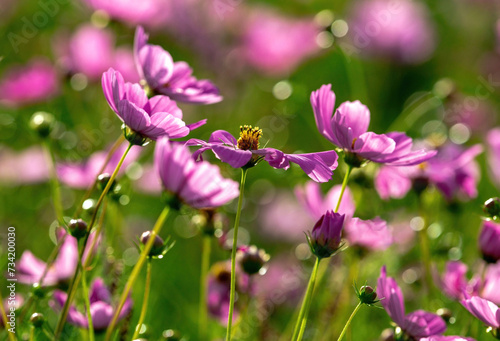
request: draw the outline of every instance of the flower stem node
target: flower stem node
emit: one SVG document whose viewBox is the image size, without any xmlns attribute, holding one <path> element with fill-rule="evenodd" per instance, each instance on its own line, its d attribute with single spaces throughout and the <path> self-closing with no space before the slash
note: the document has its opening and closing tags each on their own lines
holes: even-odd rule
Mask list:
<svg viewBox="0 0 500 341">
<path fill-rule="evenodd" d="M 56 123 L 55 119 L 53 115 L 46 112 L 40 111 L 34 113 L 31 118 L 29 124 L 30 128 L 42 138 L 47 138 L 50 134 L 54 128 Z"/>
<path fill-rule="evenodd" d="M 162 192 L 162 202 L 163 202 L 172 209 L 178 211 L 180 210 L 182 206 L 182 202 L 177 195 L 175 195 L 166 191 Z"/>
<path fill-rule="evenodd" d="M 30 318 L 30 321 L 32 325 L 36 328 L 41 328 L 43 325 L 45 321 L 45 318 L 43 314 L 39 313 L 33 313 Z"/>
<path fill-rule="evenodd" d="M 329 210 L 317 221 L 312 231 L 305 235 L 306 237 L 312 253 L 319 258 L 327 258 L 332 256 L 338 252 L 342 248 L 341 241 L 341 236 L 345 215 L 342 215 Z"/>
<path fill-rule="evenodd" d="M 149 257 L 156 258 L 162 258 L 170 249 L 173 245 L 174 243 L 169 244 L 168 241 L 169 243 L 170 238 L 168 238 L 166 242 L 160 237 L 160 236 L 156 235 L 154 240 L 153 245 L 149 253 Z M 140 241 L 143 246 L 146 245 L 148 241 L 151 237 L 152 233 L 151 231 L 146 231 L 141 235 L 140 240 Z"/>
<path fill-rule="evenodd" d="M 68 225 L 68 228 L 71 235 L 77 239 L 80 239 L 86 235 L 88 227 L 86 222 L 81 219 L 71 219 Z"/>
<path fill-rule="evenodd" d="M 358 168 L 363 167 L 366 163 L 367 161 L 356 153 L 346 152 L 345 151 L 344 158 L 345 163 L 353 168 Z"/>
<path fill-rule="evenodd" d="M 132 144 L 135 145 L 141 146 L 145 146 L 149 144 L 150 140 L 149 138 L 133 130 L 126 125 L 124 123 L 122 126 L 122 130 L 124 133 L 125 138 Z"/>
<path fill-rule="evenodd" d="M 249 275 L 253 275 L 260 272 L 264 265 L 269 261 L 270 257 L 263 249 L 259 249 L 253 245 L 251 246 L 242 246 L 238 248 L 236 256 L 237 261 L 240 265 L 243 271 Z"/>
<path fill-rule="evenodd" d="M 500 198 L 496 197 L 488 199 L 485 203 L 484 202 L 483 209 L 484 213 L 488 215 L 488 217 L 495 219 L 496 219 L 500 218 Z"/>
</svg>

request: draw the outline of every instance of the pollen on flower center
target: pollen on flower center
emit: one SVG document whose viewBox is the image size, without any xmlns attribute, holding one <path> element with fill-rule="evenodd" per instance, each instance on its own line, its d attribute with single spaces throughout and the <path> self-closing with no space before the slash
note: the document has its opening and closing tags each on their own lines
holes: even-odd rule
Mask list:
<svg viewBox="0 0 500 341">
<path fill-rule="evenodd" d="M 254 128 L 250 125 L 240 126 L 240 136 L 237 142 L 237 148 L 241 150 L 257 150 L 259 147 L 259 139 L 262 135 L 262 130 L 257 127 Z"/>
</svg>

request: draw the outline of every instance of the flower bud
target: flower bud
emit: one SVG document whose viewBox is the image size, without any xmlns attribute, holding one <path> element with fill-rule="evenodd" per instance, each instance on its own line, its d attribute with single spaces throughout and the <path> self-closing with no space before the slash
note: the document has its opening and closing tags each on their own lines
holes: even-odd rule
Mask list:
<svg viewBox="0 0 500 341">
<path fill-rule="evenodd" d="M 331 256 L 337 252 L 341 246 L 341 235 L 345 216 L 328 210 L 316 223 L 313 229 L 308 236 L 308 242 L 312 252 L 314 254 L 319 258 L 326 258 Z"/>
<path fill-rule="evenodd" d="M 40 111 L 34 113 L 31 118 L 29 124 L 30 128 L 38 134 L 41 138 L 45 138 L 49 136 L 53 129 L 55 125 L 55 119 L 53 115 L 46 112 Z"/>
<path fill-rule="evenodd" d="M 376 300 L 378 294 L 374 291 L 372 287 L 368 286 L 362 286 L 357 293 L 357 295 L 361 303 L 369 305 L 377 303 L 380 300 Z"/>
<path fill-rule="evenodd" d="M 77 239 L 79 239 L 85 236 L 87 232 L 87 224 L 81 219 L 71 219 L 68 225 L 69 233 L 70 231 L 71 235 Z"/>
<path fill-rule="evenodd" d="M 163 240 L 160 236 L 156 235 L 154 240 L 153 245 L 149 253 L 149 257 L 156 257 L 162 255 L 165 249 L 165 245 Z M 140 240 L 143 245 L 146 245 L 149 240 L 151 236 L 151 231 L 146 231 L 141 235 Z"/>
<path fill-rule="evenodd" d="M 491 198 L 486 201 L 483 206 L 483 210 L 490 218 L 500 217 L 500 198 L 496 197 L 495 198 Z"/>
<path fill-rule="evenodd" d="M 97 186 L 100 191 L 104 191 L 108 183 L 111 178 L 111 175 L 108 173 L 103 173 L 97 176 Z M 108 193 L 113 192 L 114 189 L 116 185 L 116 180 L 113 180 L 113 182 L 110 187 Z"/>
<path fill-rule="evenodd" d="M 255 246 L 243 246 L 238 249 L 236 257 L 243 271 L 249 275 L 257 274 L 264 265 L 270 258 L 270 257 L 263 249 L 259 249 Z"/>
<path fill-rule="evenodd" d="M 179 332 L 171 329 L 167 329 L 169 330 L 164 330 L 162 334 L 162 338 L 165 340 L 172 341 L 180 341 L 183 339 Z"/>
<path fill-rule="evenodd" d="M 489 263 L 496 263 L 500 258 L 500 224 L 493 221 L 488 220 L 483 222 L 483 228 L 481 231 L 479 238 L 479 247 L 481 251 L 484 260 Z"/>
<path fill-rule="evenodd" d="M 40 298 L 44 298 L 46 294 L 46 292 L 44 288 L 40 285 L 41 284 L 37 282 L 32 285 L 32 294 L 37 297 Z"/>
<path fill-rule="evenodd" d="M 147 145 L 150 141 L 149 138 L 148 138 L 137 132 L 136 132 L 128 127 L 127 125 L 123 124 L 122 126 L 122 130 L 124 133 L 125 138 L 132 144 L 134 145 L 143 146 Z"/>
<path fill-rule="evenodd" d="M 44 315 L 40 313 L 33 313 L 30 318 L 30 321 L 35 328 L 39 328 L 42 327 L 45 321 Z"/>
</svg>

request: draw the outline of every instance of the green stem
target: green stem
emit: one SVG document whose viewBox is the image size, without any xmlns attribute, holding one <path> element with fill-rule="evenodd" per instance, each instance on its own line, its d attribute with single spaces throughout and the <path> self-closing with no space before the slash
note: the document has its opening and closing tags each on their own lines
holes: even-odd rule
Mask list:
<svg viewBox="0 0 500 341">
<path fill-rule="evenodd" d="M 132 338 L 132 340 L 134 340 L 138 338 L 143 323 L 147 312 L 148 302 L 150 290 L 151 283 L 152 263 L 151 257 L 148 257 L 147 270 L 146 280 L 143 301 L 140 316 Z"/>
<path fill-rule="evenodd" d="M 244 190 L 245 183 L 248 169 L 242 167 L 242 171 L 240 187 L 240 193 L 239 197 L 237 210 L 234 224 L 233 233 L 233 243 L 231 257 L 231 277 L 230 296 L 229 311 L 227 327 L 226 336 L 226 341 L 230 341 L 232 336 L 231 334 L 233 315 L 235 295 L 236 280 L 235 271 L 235 266 L 237 246 L 237 241 L 239 224 L 241 212 Z"/>
<path fill-rule="evenodd" d="M 106 156 L 105 160 L 99 171 L 98 175 L 103 174 L 104 170 L 108 164 L 112 156 L 125 139 L 124 134 L 121 134 L 120 136 L 113 145 Z M 94 181 L 90 187 L 89 187 L 84 195 L 81 200 L 73 216 L 73 218 L 75 218 L 79 216 L 83 207 L 82 204 L 83 206 L 84 201 L 90 197 L 97 184 L 97 176 L 94 180 Z"/>
<path fill-rule="evenodd" d="M 82 285 L 84 300 L 86 312 L 88 323 L 88 327 L 89 341 L 94 341 L 95 339 L 93 323 L 90 308 L 90 301 L 89 292 L 88 288 L 87 283 L 85 268 L 82 268 Z"/>
<path fill-rule="evenodd" d="M 352 320 L 358 311 L 361 307 L 362 306 L 362 302 L 359 302 L 350 316 L 341 333 L 337 341 L 341 341 L 348 329 Z"/>
<path fill-rule="evenodd" d="M 130 143 L 119 161 L 106 186 L 100 196 L 89 224 L 82 248 L 80 251 L 78 261 L 77 267 L 70 286 L 68 290 L 68 295 L 55 331 L 55 339 L 58 340 L 64 326 L 69 310 L 69 308 L 75 295 L 76 289 L 81 278 L 80 273 L 82 266 L 82 261 L 85 248 L 86 247 L 90 232 L 96 220 L 99 208 L 111 187 L 126 157 L 132 146 Z M 99 235 L 95 234 L 95 239 L 99 238 Z"/>
<path fill-rule="evenodd" d="M 352 170 L 352 166 L 348 165 L 347 166 L 347 170 L 344 177 L 341 190 L 337 204 L 334 212 L 338 212 L 340 206 L 345 190 L 346 189 L 349 177 Z"/>
<path fill-rule="evenodd" d="M 146 261 L 153 246 L 154 240 L 161 230 L 169 212 L 169 208 L 170 207 L 166 206 L 161 213 L 157 220 L 149 238 L 142 251 L 139 258 L 132 271 L 126 283 L 118 304 L 116 308 L 112 319 L 106 331 L 105 340 L 109 341 L 112 335 L 113 330 L 116 325 L 120 313 L 130 292 L 133 285 L 138 277 L 143 265 Z"/>
<path fill-rule="evenodd" d="M 3 321 L 7 322 L 8 320 L 4 308 L 3 301 L 4 303 L 0 292 L 0 316 L 1 316 Z M 8 335 L 10 341 L 16 341 L 17 339 L 15 334 L 10 332 L 8 329 L 9 328 L 5 328 Z"/>
<path fill-rule="evenodd" d="M 211 236 L 206 235 L 203 236 L 202 255 L 201 267 L 200 282 L 200 294 L 199 317 L 199 336 L 200 340 L 207 339 L 207 320 L 208 322 L 207 313 L 207 293 L 208 289 L 207 282 L 207 276 L 209 271 L 211 248 Z"/>
<path fill-rule="evenodd" d="M 312 300 L 313 293 L 316 279 L 319 266 L 321 260 L 320 258 L 316 258 L 315 264 L 313 269 L 311 275 L 307 288 L 297 320 L 292 338 L 292 341 L 301 341 L 304 333 L 307 322 L 308 312 L 309 314 L 310 303 Z"/>
<path fill-rule="evenodd" d="M 432 289 L 431 266 L 430 251 L 428 235 L 427 231 L 428 229 L 428 223 L 425 217 L 425 213 L 422 202 L 421 198 L 419 196 L 419 208 L 420 216 L 423 220 L 423 227 L 418 233 L 420 241 L 420 250 L 422 261 L 424 265 L 424 278 L 425 286 L 427 293 L 426 298 L 428 298 L 431 293 Z"/>
<path fill-rule="evenodd" d="M 55 157 L 49 142 L 46 139 L 43 144 L 47 157 L 50 161 L 48 163 L 52 193 L 53 203 L 56 216 L 58 221 L 61 226 L 65 226 L 64 217 L 64 213 L 62 205 L 60 187 L 56 171 L 56 164 Z"/>
</svg>

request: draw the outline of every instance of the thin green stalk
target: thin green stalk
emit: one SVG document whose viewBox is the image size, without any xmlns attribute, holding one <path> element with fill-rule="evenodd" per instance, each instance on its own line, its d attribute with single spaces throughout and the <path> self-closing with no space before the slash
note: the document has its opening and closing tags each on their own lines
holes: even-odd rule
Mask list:
<svg viewBox="0 0 500 341">
<path fill-rule="evenodd" d="M 210 263 L 211 245 L 211 236 L 205 235 L 203 236 L 202 255 L 201 267 L 200 282 L 200 291 L 199 314 L 199 336 L 200 340 L 207 339 L 207 320 L 208 322 L 207 313 L 207 293 L 208 289 L 207 282 L 207 277 L 209 270 Z"/>
<path fill-rule="evenodd" d="M 244 189 L 248 169 L 242 167 L 242 172 L 240 186 L 240 193 L 238 202 L 238 206 L 235 219 L 233 231 L 233 243 L 231 257 L 231 277 L 230 296 L 229 311 L 227 327 L 226 336 L 226 341 L 230 341 L 232 336 L 231 332 L 232 326 L 233 315 L 235 295 L 236 279 L 235 272 L 235 268 L 237 245 L 237 241 L 239 224 L 240 218 L 243 199 Z"/>
<path fill-rule="evenodd" d="M 123 142 L 125 139 L 124 134 L 120 134 L 120 136 L 115 142 L 107 154 L 103 164 L 100 169 L 98 175 L 99 175 L 104 172 L 104 170 L 108 164 L 111 158 L 114 153 Z M 96 186 L 97 182 L 97 176 L 94 180 L 94 181 L 90 187 L 89 187 L 84 195 L 81 200 L 73 216 L 73 218 L 75 218 L 79 216 L 83 207 L 82 206 L 85 200 L 89 198 L 91 195 Z"/>
<path fill-rule="evenodd" d="M 341 333 L 337 341 L 341 341 L 348 329 L 352 320 L 358 311 L 361 307 L 362 306 L 362 302 L 359 302 L 350 316 Z"/>
<path fill-rule="evenodd" d="M 6 313 L 4 309 L 2 295 L 1 297 L 1 292 L 0 295 L 0 313 L 3 321 L 5 321 L 5 326 L 7 322 L 8 321 Z M 10 341 L 16 341 L 17 339 L 15 333 L 11 333 L 7 327 L 5 327 L 7 333 Z"/>
<path fill-rule="evenodd" d="M 68 295 L 55 331 L 55 339 L 58 340 L 64 326 L 69 310 L 69 308 L 75 295 L 76 289 L 81 278 L 80 273 L 84 251 L 88 241 L 90 232 L 96 220 L 100 206 L 110 189 L 126 157 L 132 146 L 130 143 L 119 161 L 106 186 L 100 196 L 97 203 L 93 214 L 91 220 L 88 225 L 87 232 L 81 249 L 79 255 L 77 267 L 70 286 L 68 290 Z M 95 239 L 99 238 L 99 235 L 95 234 Z"/>
<path fill-rule="evenodd" d="M 421 198 L 419 196 L 419 208 L 420 216 L 423 220 L 423 227 L 418 233 L 420 241 L 420 251 L 422 260 L 424 267 L 424 278 L 425 286 L 427 293 L 426 298 L 428 298 L 431 293 L 432 289 L 431 264 L 429 242 L 427 230 L 428 230 L 428 223 L 425 217 L 425 213 L 422 202 Z"/>
<path fill-rule="evenodd" d="M 60 187 L 56 171 L 56 164 L 55 157 L 49 142 L 46 140 L 44 140 L 44 147 L 47 157 L 49 160 L 48 164 L 50 176 L 50 180 L 52 192 L 53 203 L 56 216 L 58 221 L 61 226 L 65 226 L 63 206 L 62 205 Z"/>
<path fill-rule="evenodd" d="M 338 212 L 340 206 L 345 190 L 346 189 L 349 177 L 352 170 L 352 166 L 348 165 L 347 166 L 347 170 L 344 177 L 342 185 L 341 190 L 337 204 L 334 212 Z"/>
<path fill-rule="evenodd" d="M 151 281 L 152 265 L 152 261 L 151 257 L 148 257 L 147 270 L 145 287 L 143 301 L 140 316 L 134 333 L 132 339 L 133 340 L 137 339 L 143 323 L 147 312 L 148 302 L 150 291 Z"/>
<path fill-rule="evenodd" d="M 88 329 L 89 341 L 95 341 L 94 329 L 93 324 L 90 308 L 90 301 L 89 292 L 87 284 L 86 273 L 85 268 L 82 268 L 82 285 L 84 300 L 86 312 L 88 323 Z"/>
<path fill-rule="evenodd" d="M 142 251 L 139 258 L 132 271 L 126 283 L 118 304 L 114 311 L 113 317 L 106 331 L 105 340 L 109 341 L 112 335 L 115 326 L 118 320 L 119 315 L 127 298 L 128 297 L 132 287 L 136 280 L 142 268 L 148 257 L 156 237 L 159 233 L 168 215 L 169 211 L 169 206 L 166 206 L 161 213 L 157 220 L 149 238 Z"/>
<path fill-rule="evenodd" d="M 316 279 L 320 261 L 320 258 L 316 258 L 315 264 L 313 268 L 309 282 L 307 288 L 297 320 L 292 338 L 292 341 L 301 341 L 304 333 L 307 322 L 308 312 L 309 314 L 310 303 L 312 300 L 313 293 Z"/>
</svg>

